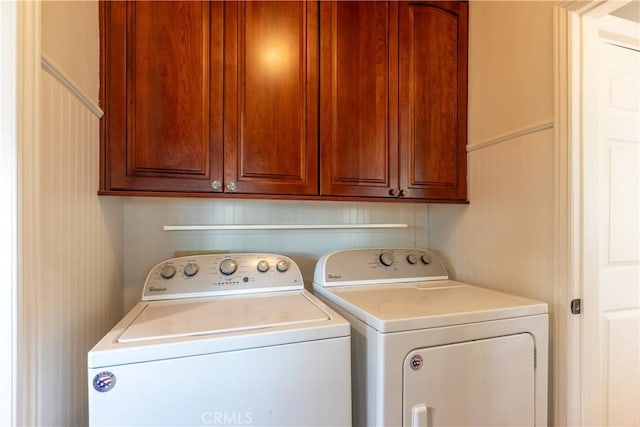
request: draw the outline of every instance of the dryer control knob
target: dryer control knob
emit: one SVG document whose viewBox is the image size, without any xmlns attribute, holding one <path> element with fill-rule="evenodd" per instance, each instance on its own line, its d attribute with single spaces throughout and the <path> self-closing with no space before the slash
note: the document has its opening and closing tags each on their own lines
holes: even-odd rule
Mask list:
<svg viewBox="0 0 640 427">
<path fill-rule="evenodd" d="M 268 262 L 265 260 L 260 260 L 257 265 L 257 269 L 258 271 L 263 273 L 268 271 L 270 267 Z"/>
<path fill-rule="evenodd" d="M 422 262 L 426 265 L 429 265 L 431 261 L 430 258 L 427 254 L 424 254 L 421 258 Z"/>
<path fill-rule="evenodd" d="M 280 272 L 286 272 L 289 268 L 289 263 L 285 260 L 280 260 L 276 265 L 276 269 Z"/>
<path fill-rule="evenodd" d="M 169 279 L 173 277 L 174 276 L 176 272 L 176 268 L 171 264 L 164 264 L 161 269 L 160 272 L 161 277 L 165 279 Z"/>
<path fill-rule="evenodd" d="M 226 275 L 230 275 L 236 272 L 237 268 L 237 263 L 235 260 L 226 258 L 220 264 L 219 269 L 222 274 Z"/>
<path fill-rule="evenodd" d="M 379 255 L 379 259 L 382 264 L 386 266 L 391 266 L 393 263 L 393 256 L 388 252 L 383 252 Z"/>
<path fill-rule="evenodd" d="M 183 271 L 186 277 L 191 277 L 195 276 L 198 272 L 199 268 L 198 264 L 190 262 L 185 265 Z"/>
<path fill-rule="evenodd" d="M 416 264 L 416 263 L 418 260 L 417 256 L 414 254 L 409 254 L 407 257 L 407 262 L 410 264 Z"/>
</svg>

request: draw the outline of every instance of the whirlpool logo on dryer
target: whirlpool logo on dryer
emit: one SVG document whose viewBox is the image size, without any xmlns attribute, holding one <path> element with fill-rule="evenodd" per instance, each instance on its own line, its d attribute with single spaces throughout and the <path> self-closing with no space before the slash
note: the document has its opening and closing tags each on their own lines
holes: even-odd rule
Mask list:
<svg viewBox="0 0 640 427">
<path fill-rule="evenodd" d="M 160 292 L 167 291 L 167 287 L 159 288 L 152 286 L 148 288 L 150 292 Z"/>
</svg>

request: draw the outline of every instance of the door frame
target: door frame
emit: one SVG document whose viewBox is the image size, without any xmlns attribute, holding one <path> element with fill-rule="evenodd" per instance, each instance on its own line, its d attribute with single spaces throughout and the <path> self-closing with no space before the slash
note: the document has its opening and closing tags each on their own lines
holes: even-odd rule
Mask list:
<svg viewBox="0 0 640 427">
<path fill-rule="evenodd" d="M 16 242 L 17 226 L 17 104 L 17 7 L 15 2 L 0 2 L 0 61 L 3 65 L 0 72 L 0 233 L 3 237 L 0 241 L 0 269 L 3 273 L 3 278 L 0 282 L 0 348 L 4 349 L 0 353 L 0 425 L 16 425 L 15 409 L 16 371 L 17 356 L 16 352 L 17 262 L 17 246 Z"/>
<path fill-rule="evenodd" d="M 589 212 L 584 203 L 592 202 L 583 190 L 584 182 L 583 164 L 585 140 L 590 135 L 588 122 L 583 120 L 583 107 L 586 101 L 597 95 L 583 86 L 583 66 L 592 42 L 590 35 L 584 32 L 585 19 L 599 19 L 630 2 L 632 0 L 606 0 L 601 2 L 567 1 L 554 7 L 554 71 L 554 222 L 554 301 L 557 315 L 553 325 L 554 340 L 552 358 L 554 376 L 551 380 L 550 402 L 555 404 L 551 418 L 553 425 L 582 425 L 584 420 L 582 372 L 583 368 L 582 345 L 585 316 L 571 314 L 571 301 L 577 298 L 582 300 L 597 288 L 593 274 L 593 249 L 584 244 L 592 238 L 585 235 L 585 226 Z"/>
<path fill-rule="evenodd" d="M 13 405 L 15 425 L 37 425 L 43 423 L 38 418 L 38 338 L 39 306 L 38 289 L 41 284 L 41 274 L 39 250 L 40 223 L 39 219 L 42 214 L 40 210 L 40 107 L 41 49 L 41 0 L 9 2 L 16 4 L 17 16 L 15 30 L 17 53 L 15 60 L 16 78 L 16 220 L 16 267 L 14 332 L 15 330 L 15 369 Z"/>
</svg>

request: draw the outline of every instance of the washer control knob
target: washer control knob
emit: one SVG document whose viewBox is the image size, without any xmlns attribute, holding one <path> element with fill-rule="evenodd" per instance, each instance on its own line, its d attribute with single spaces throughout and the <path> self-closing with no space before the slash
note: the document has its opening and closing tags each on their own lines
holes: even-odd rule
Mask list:
<svg viewBox="0 0 640 427">
<path fill-rule="evenodd" d="M 192 262 L 188 262 L 184 267 L 183 271 L 186 277 L 191 277 L 195 276 L 198 272 L 199 268 L 198 264 Z"/>
<path fill-rule="evenodd" d="M 227 258 L 228 259 L 225 259 L 220 263 L 219 268 L 220 272 L 225 275 L 230 275 L 236 272 L 237 268 L 237 263 L 235 260 Z"/>
<path fill-rule="evenodd" d="M 268 271 L 270 267 L 268 262 L 265 260 L 260 260 L 257 265 L 257 269 L 258 271 L 263 273 Z"/>
<path fill-rule="evenodd" d="M 379 255 L 379 259 L 382 264 L 386 266 L 391 266 L 393 263 L 393 256 L 388 252 L 383 252 Z"/>
<path fill-rule="evenodd" d="M 277 271 L 282 272 L 286 272 L 289 268 L 289 263 L 285 260 L 279 260 L 276 265 L 276 267 Z"/>
<path fill-rule="evenodd" d="M 431 261 L 429 256 L 427 255 L 429 254 L 424 254 L 421 258 L 423 264 L 428 265 L 429 265 Z"/>
<path fill-rule="evenodd" d="M 407 257 L 407 262 L 410 264 L 416 264 L 416 263 L 418 260 L 417 256 L 414 254 L 409 254 Z"/>
<path fill-rule="evenodd" d="M 176 273 L 176 268 L 171 264 L 164 264 L 160 270 L 160 274 L 163 279 L 169 279 L 173 277 Z"/>
</svg>

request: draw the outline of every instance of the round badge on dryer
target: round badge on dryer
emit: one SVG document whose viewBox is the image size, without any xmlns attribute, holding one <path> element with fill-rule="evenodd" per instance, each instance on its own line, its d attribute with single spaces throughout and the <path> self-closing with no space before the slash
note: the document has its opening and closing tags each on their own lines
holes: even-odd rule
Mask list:
<svg viewBox="0 0 640 427">
<path fill-rule="evenodd" d="M 115 375 L 111 372 L 107 371 L 104 371 L 99 373 L 94 377 L 93 382 L 93 388 L 99 392 L 107 392 L 111 390 L 116 384 L 116 379 Z"/>
<path fill-rule="evenodd" d="M 423 364 L 423 359 L 421 355 L 414 355 L 411 359 L 410 363 L 411 367 L 413 370 L 417 370 L 421 368 Z"/>
</svg>

